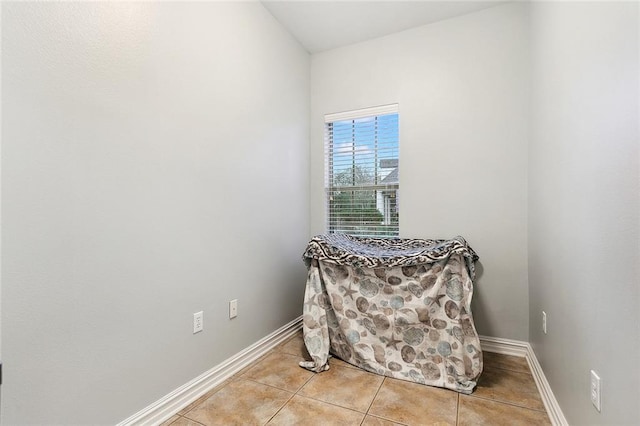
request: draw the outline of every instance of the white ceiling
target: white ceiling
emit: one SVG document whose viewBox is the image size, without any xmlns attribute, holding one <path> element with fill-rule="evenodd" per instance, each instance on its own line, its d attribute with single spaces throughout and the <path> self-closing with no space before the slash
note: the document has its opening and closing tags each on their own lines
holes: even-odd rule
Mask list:
<svg viewBox="0 0 640 426">
<path fill-rule="evenodd" d="M 270 12 L 310 53 L 314 53 L 363 41 L 460 15 L 491 7 L 510 0 L 478 1 L 443 0 L 437 1 L 430 0 L 396 1 L 365 1 L 281 0 L 262 0 L 263 4 Z"/>
</svg>

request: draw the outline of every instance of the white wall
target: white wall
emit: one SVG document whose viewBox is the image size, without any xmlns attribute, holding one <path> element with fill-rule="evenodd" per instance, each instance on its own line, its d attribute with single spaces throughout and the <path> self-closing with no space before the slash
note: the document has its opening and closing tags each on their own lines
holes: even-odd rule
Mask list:
<svg viewBox="0 0 640 426">
<path fill-rule="evenodd" d="M 480 256 L 480 276 L 477 282 L 473 308 L 475 321 L 481 334 L 528 341 L 528 304 L 526 238 L 527 181 L 528 89 L 529 78 L 527 9 L 525 4 L 508 4 L 354 45 L 313 55 L 311 65 L 311 228 L 313 234 L 325 232 L 323 176 L 323 114 L 398 102 L 400 112 L 400 232 L 402 237 L 447 238 L 463 235 Z"/>
<path fill-rule="evenodd" d="M 2 327 L 4 376 L 1 413 L 3 424 L 115 424 L 290 321 L 300 314 L 306 272 L 300 257 L 308 238 L 308 150 L 309 56 L 259 3 L 117 3 L 33 3 L 2 4 L 3 151 L 2 166 Z M 192 313 L 204 309 L 205 332 L 192 336 Z M 239 298 L 239 318 L 227 319 L 227 301 Z"/>
<path fill-rule="evenodd" d="M 529 154 L 530 179 L 529 248 L 531 343 L 569 424 L 640 425 L 640 313 L 640 244 L 639 104 L 640 95 L 639 36 L 639 12 L 638 3 L 596 2 L 534 2 L 531 15 L 533 72 L 532 137 Z M 589 394 L 589 372 L 593 368 L 602 378 L 602 412 L 598 413 L 591 405 Z M 541 333 L 541 310 L 548 314 L 548 334 Z"/>
</svg>

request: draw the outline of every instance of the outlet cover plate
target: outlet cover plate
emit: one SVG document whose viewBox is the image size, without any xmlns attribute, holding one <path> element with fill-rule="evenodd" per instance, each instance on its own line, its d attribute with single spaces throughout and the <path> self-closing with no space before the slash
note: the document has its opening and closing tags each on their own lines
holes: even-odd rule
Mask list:
<svg viewBox="0 0 640 426">
<path fill-rule="evenodd" d="M 238 311 L 238 300 L 236 299 L 229 301 L 229 318 L 232 319 L 236 317 L 237 317 Z"/>
<path fill-rule="evenodd" d="M 194 313 L 193 316 L 193 334 L 203 331 L 203 311 L 199 311 L 201 312 Z"/>
</svg>

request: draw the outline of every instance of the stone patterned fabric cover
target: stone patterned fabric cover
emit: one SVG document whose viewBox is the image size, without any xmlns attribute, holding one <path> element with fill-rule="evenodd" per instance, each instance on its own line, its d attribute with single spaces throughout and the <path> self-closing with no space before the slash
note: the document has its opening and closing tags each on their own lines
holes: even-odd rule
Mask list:
<svg viewBox="0 0 640 426">
<path fill-rule="evenodd" d="M 309 243 L 303 257 L 308 267 L 308 274 L 303 313 L 304 342 L 313 361 L 299 363 L 303 367 L 316 372 L 327 371 L 330 352 L 341 359 L 370 372 L 423 384 L 447 388 L 466 394 L 472 393 L 483 367 L 482 354 L 470 307 L 473 292 L 474 262 L 479 258 L 462 237 L 446 240 L 388 239 L 354 237 L 343 233 L 315 236 Z"/>
</svg>

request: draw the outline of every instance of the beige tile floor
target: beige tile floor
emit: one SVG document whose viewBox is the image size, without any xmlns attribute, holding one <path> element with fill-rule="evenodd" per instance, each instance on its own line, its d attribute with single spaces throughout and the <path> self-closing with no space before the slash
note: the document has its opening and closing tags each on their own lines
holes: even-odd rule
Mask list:
<svg viewBox="0 0 640 426">
<path fill-rule="evenodd" d="M 253 365 L 240 372 L 179 412 L 163 424 L 175 426 L 225 425 L 382 425 L 546 425 L 550 423 L 534 381 L 525 359 L 488 352 L 484 352 L 484 371 L 473 394 L 465 395 L 447 390 L 379 376 L 363 371 L 335 358 L 330 360 L 331 370 L 316 375 L 299 367 L 298 363 L 303 357 L 308 358 L 300 332 L 270 352 Z"/>
</svg>

